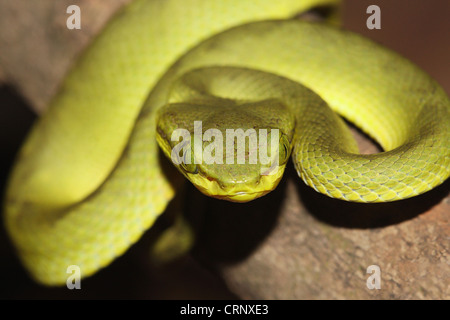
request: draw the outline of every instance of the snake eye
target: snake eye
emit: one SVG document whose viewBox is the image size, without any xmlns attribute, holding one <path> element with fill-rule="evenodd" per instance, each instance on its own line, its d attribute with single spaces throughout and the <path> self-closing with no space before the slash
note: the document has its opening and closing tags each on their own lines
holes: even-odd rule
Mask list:
<svg viewBox="0 0 450 320">
<path fill-rule="evenodd" d="M 181 164 L 180 165 L 185 172 L 189 173 L 194 174 L 198 173 L 197 165 L 194 162 L 193 155 L 192 157 L 192 152 L 185 152 L 183 156 L 183 160 Z M 189 158 L 190 156 L 190 160 Z"/>
<path fill-rule="evenodd" d="M 289 157 L 290 153 L 290 144 L 288 139 L 286 135 L 284 134 L 282 134 L 282 135 L 279 142 L 279 165 L 283 165 L 288 162 L 287 161 Z"/>
</svg>

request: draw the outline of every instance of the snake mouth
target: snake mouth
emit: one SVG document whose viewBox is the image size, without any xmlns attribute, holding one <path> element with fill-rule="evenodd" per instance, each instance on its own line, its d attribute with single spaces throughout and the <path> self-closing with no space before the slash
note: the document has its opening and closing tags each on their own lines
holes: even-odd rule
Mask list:
<svg viewBox="0 0 450 320">
<path fill-rule="evenodd" d="M 184 174 L 194 185 L 197 189 L 207 196 L 222 200 L 226 200 L 232 202 L 237 202 L 241 203 L 248 202 L 263 196 L 275 189 L 281 180 L 284 172 L 285 165 L 279 166 L 274 174 L 266 176 L 262 175 L 257 183 L 243 183 L 229 184 L 225 185 L 210 177 L 206 177 L 200 174 L 192 174 L 184 172 Z"/>
<path fill-rule="evenodd" d="M 231 201 L 229 202 L 243 203 L 251 201 L 263 196 L 267 194 L 272 191 L 275 187 L 273 189 L 256 192 L 250 192 L 252 193 L 244 192 L 240 192 L 232 194 L 224 195 L 216 195 L 206 194 L 209 196 L 217 199 Z"/>
</svg>

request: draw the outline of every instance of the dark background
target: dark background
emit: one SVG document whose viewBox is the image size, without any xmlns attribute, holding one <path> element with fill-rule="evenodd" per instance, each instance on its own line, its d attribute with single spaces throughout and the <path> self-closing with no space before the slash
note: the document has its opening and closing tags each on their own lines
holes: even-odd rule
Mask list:
<svg viewBox="0 0 450 320">
<path fill-rule="evenodd" d="M 30 279 L 18 260 L 4 230 L 3 222 L 0 227 L 0 298 L 14 299 L 55 298 L 117 298 L 170 299 L 212 299 L 237 298 L 227 290 L 226 285 L 213 273 L 200 265 L 195 259 L 188 257 L 162 268 L 152 267 L 145 258 L 148 251 L 148 243 L 153 235 L 147 234 L 124 255 L 96 275 L 82 281 L 82 290 L 69 290 L 65 288 L 48 288 L 37 285 Z M 450 90 L 450 6 L 450 0 L 387 0 L 383 1 L 349 0 L 344 2 L 343 15 L 345 28 L 358 32 L 387 46 L 407 57 L 425 70 L 437 80 L 449 94 Z M 3 193 L 6 178 L 14 156 L 36 116 L 21 98 L 11 87 L 0 86 L 0 142 L 2 153 L 0 160 L 0 191 Z M 381 7 L 381 30 L 367 30 L 366 25 L 366 8 L 373 3 Z"/>
</svg>

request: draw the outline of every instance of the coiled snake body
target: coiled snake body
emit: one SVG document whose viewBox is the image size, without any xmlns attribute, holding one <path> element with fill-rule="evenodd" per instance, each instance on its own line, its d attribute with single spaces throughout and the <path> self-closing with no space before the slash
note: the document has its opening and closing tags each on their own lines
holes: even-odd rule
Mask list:
<svg viewBox="0 0 450 320">
<path fill-rule="evenodd" d="M 273 189 L 281 178 L 288 156 L 292 152 L 295 167 L 303 180 L 318 191 L 332 197 L 350 201 L 369 202 L 393 201 L 421 194 L 444 182 L 450 174 L 450 101 L 435 81 L 402 57 L 361 37 L 321 23 L 309 23 L 290 18 L 314 5 L 334 4 L 332 0 L 226 1 L 135 0 L 113 19 L 75 66 L 47 112 L 34 127 L 19 155 L 11 177 L 5 200 L 6 226 L 23 261 L 35 279 L 46 284 L 65 284 L 68 265 L 79 265 L 85 277 L 105 266 L 122 253 L 152 225 L 174 195 L 174 188 L 161 168 L 157 141 L 167 156 L 175 144 L 170 139 L 171 132 L 180 126 L 192 131 L 194 120 L 204 120 L 203 130 L 210 128 L 278 128 L 281 132 L 280 146 L 284 148 L 283 161 L 274 174 L 261 176 L 261 165 L 215 165 L 177 166 L 181 172 L 206 194 L 235 201 L 247 201 L 263 195 Z M 355 144 L 342 120 L 326 105 L 356 124 L 377 140 L 386 152 L 370 155 L 359 155 Z"/>
</svg>

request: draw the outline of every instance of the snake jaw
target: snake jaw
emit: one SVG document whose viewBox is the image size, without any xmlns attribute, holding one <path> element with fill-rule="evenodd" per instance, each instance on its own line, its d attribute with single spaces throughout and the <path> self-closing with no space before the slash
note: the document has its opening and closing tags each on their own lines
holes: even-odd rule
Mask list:
<svg viewBox="0 0 450 320">
<path fill-rule="evenodd" d="M 197 189 L 207 196 L 232 202 L 240 202 L 238 203 L 248 202 L 263 196 L 275 189 L 282 177 L 285 169 L 285 165 L 281 165 L 273 169 L 270 175 L 260 175 L 255 181 L 245 181 L 238 183 L 235 181 L 227 183 L 210 177 L 206 178 L 200 169 L 198 173 L 194 174 L 186 172 L 182 172 L 188 180 L 190 180 Z"/>
<path fill-rule="evenodd" d="M 210 196 L 217 199 L 231 201 L 229 202 L 243 203 L 251 201 L 263 196 L 270 192 L 272 190 L 267 190 L 265 191 L 258 192 L 252 193 L 247 193 L 243 192 L 234 194 L 229 194 L 225 196 L 215 195 L 208 195 Z"/>
</svg>

